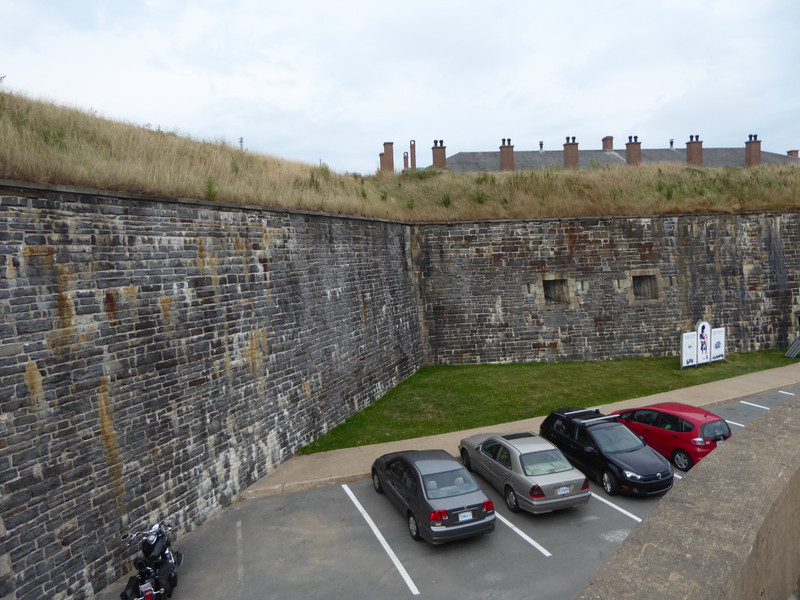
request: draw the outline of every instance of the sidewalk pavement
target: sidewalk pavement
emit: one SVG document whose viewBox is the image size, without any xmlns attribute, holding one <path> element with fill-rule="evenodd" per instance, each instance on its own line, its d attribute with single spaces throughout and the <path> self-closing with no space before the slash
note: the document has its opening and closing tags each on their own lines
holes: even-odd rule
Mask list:
<svg viewBox="0 0 800 600">
<path fill-rule="evenodd" d="M 369 478 L 373 461 L 385 453 L 408 449 L 428 449 L 443 448 L 457 457 L 459 440 L 472 434 L 486 431 L 499 432 L 528 431 L 538 432 L 544 417 L 535 417 L 514 422 L 406 440 L 343 449 L 307 455 L 296 455 L 267 475 L 244 490 L 241 496 L 242 500 L 295 492 L 324 486 L 341 484 Z M 653 395 L 590 408 L 598 408 L 605 413 L 625 408 L 634 407 L 660 402 L 681 402 L 692 405 L 708 407 L 791 386 L 800 385 L 800 362 L 791 365 Z"/>
</svg>

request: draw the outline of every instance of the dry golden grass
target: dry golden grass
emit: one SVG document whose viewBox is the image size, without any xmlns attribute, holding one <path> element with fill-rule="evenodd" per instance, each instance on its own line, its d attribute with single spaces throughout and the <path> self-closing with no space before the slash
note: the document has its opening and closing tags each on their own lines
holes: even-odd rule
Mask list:
<svg viewBox="0 0 800 600">
<path fill-rule="evenodd" d="M 325 164 L 311 165 L 243 151 L 221 142 L 207 142 L 101 118 L 94 114 L 0 91 L 0 178 L 58 185 L 68 185 L 161 196 L 206 199 L 222 202 L 363 216 L 412 222 L 613 215 L 629 215 L 800 209 L 800 166 L 766 166 L 750 169 L 696 169 L 683 165 L 667 164 L 634 168 L 622 166 L 573 171 L 546 169 L 508 173 L 454 174 L 427 169 L 393 175 L 365 176 L 332 172 Z"/>
</svg>

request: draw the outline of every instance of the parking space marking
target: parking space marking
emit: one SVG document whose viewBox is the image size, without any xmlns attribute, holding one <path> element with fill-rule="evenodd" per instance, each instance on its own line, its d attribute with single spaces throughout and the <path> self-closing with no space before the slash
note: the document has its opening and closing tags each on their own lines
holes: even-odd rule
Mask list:
<svg viewBox="0 0 800 600">
<path fill-rule="evenodd" d="M 345 483 L 342 487 L 363 517 L 386 552 L 401 575 L 409 589 L 413 595 L 419 595 L 420 593 L 418 589 L 397 556 L 386 541 L 369 515 L 346 484 Z"/>
<path fill-rule="evenodd" d="M 242 524 L 241 520 L 237 520 L 236 525 L 237 556 L 237 575 L 240 586 L 244 580 L 244 556 L 243 543 Z"/>
<path fill-rule="evenodd" d="M 796 395 L 794 393 L 781 390 L 778 393 L 787 395 L 792 396 Z"/>
<path fill-rule="evenodd" d="M 642 519 L 611 502 L 607 500 L 592 492 L 591 496 L 596 499 L 603 503 L 604 503 L 625 515 L 638 522 L 641 523 Z"/>
<path fill-rule="evenodd" d="M 727 423 L 735 426 L 742 427 L 742 428 L 747 427 L 743 424 L 741 424 L 737 422 L 725 419 Z"/>
<path fill-rule="evenodd" d="M 758 408 L 765 410 L 769 410 L 769 407 L 764 406 L 752 403 L 745 401 L 740 401 L 740 403 Z"/>
<path fill-rule="evenodd" d="M 676 479 L 681 480 L 683 477 L 677 473 L 673 473 L 674 478 L 678 478 Z"/>
<path fill-rule="evenodd" d="M 535 547 L 539 551 L 546 557 L 552 556 L 550 552 L 545 549 L 544 547 L 539 544 L 501 515 L 495 511 L 496 518 L 498 519 L 514 531 L 518 535 L 531 545 Z"/>
</svg>

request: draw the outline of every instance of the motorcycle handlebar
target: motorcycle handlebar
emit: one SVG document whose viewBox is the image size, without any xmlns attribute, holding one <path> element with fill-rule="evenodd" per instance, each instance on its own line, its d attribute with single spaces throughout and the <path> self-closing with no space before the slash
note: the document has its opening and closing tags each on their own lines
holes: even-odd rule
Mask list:
<svg viewBox="0 0 800 600">
<path fill-rule="evenodd" d="M 124 540 L 130 539 L 132 544 L 138 537 L 146 535 L 158 533 L 159 530 L 166 534 L 168 534 L 172 529 L 172 525 L 167 521 L 165 520 L 152 526 L 150 530 L 124 533 L 120 536 Z"/>
</svg>

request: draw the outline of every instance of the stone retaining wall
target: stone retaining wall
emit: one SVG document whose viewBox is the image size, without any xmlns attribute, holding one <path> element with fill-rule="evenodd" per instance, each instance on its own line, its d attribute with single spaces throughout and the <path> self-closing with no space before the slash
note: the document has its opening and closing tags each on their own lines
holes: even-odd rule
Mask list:
<svg viewBox="0 0 800 600">
<path fill-rule="evenodd" d="M 426 361 L 439 364 L 577 360 L 673 355 L 679 352 L 680 333 L 693 330 L 700 319 L 727 328 L 728 350 L 734 352 L 786 346 L 791 335 L 797 333 L 800 308 L 800 212 L 777 214 L 706 215 L 565 219 L 479 223 L 433 224 L 415 227 L 412 245 L 424 316 L 423 327 Z"/>
<path fill-rule="evenodd" d="M 639 600 L 643 598 L 656 598 L 665 600 L 693 598 L 728 600 L 749 600 L 756 599 L 785 600 L 797 592 L 800 573 L 800 514 L 798 507 L 800 489 L 800 399 L 793 399 L 772 409 L 696 465 L 625 540 L 615 553 L 576 597 L 580 600 Z"/>
<path fill-rule="evenodd" d="M 24 188 L 0 191 L 0 594 L 2 599 L 83 598 L 119 577 L 134 550 L 121 545 L 120 532 L 167 516 L 181 531 L 188 531 L 234 500 L 241 491 L 305 445 L 385 393 L 419 368 L 422 358 L 416 300 L 410 280 L 407 226 L 382 222 L 98 194 Z"/>
</svg>

